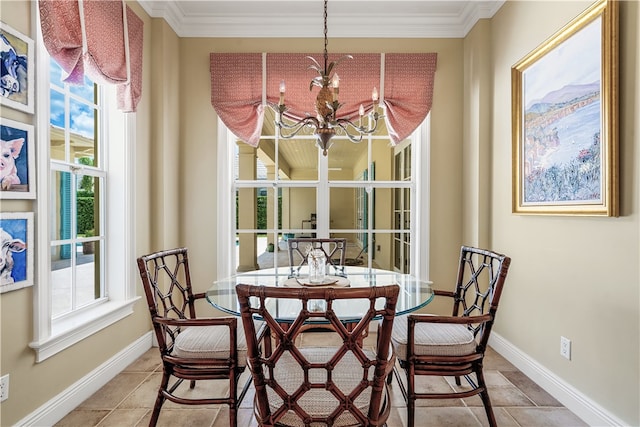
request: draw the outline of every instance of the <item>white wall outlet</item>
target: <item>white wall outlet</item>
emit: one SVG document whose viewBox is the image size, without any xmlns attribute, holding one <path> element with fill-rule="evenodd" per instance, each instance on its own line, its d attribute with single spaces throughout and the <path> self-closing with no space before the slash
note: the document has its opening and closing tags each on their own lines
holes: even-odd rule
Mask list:
<svg viewBox="0 0 640 427">
<path fill-rule="evenodd" d="M 561 336 L 560 339 L 560 352 L 561 356 L 565 357 L 566 359 L 571 360 L 571 342 L 568 338 Z"/>
<path fill-rule="evenodd" d="M 9 374 L 5 375 L 0 378 L 0 402 L 5 401 L 9 396 Z"/>
</svg>

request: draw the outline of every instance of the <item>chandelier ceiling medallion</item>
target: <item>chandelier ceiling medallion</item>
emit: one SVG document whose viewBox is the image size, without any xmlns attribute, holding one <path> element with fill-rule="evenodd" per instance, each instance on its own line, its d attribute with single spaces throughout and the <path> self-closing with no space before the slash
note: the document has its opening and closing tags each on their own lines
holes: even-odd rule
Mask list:
<svg viewBox="0 0 640 427">
<path fill-rule="evenodd" d="M 276 124 L 280 130 L 280 137 L 285 138 L 294 138 L 303 128 L 312 129 L 316 137 L 316 146 L 322 150 L 325 157 L 331 145 L 333 136 L 337 134 L 347 136 L 352 142 L 357 143 L 361 141 L 364 135 L 370 134 L 376 131 L 379 119 L 384 117 L 378 113 L 379 105 L 379 97 L 377 89 L 373 88 L 372 94 L 373 108 L 365 115 L 365 110 L 362 103 L 359 108 L 359 119 L 355 122 L 346 117 L 338 117 L 338 111 L 342 105 L 338 100 L 339 90 L 339 77 L 335 70 L 339 63 L 346 59 L 353 59 L 352 55 L 346 55 L 335 61 L 328 63 L 327 12 L 327 0 L 324 0 L 324 63 L 322 67 L 311 55 L 307 57 L 314 63 L 308 67 L 319 74 L 310 81 L 310 91 L 315 86 L 321 87 L 315 102 L 316 116 L 307 116 L 297 120 L 285 115 L 287 108 L 284 100 L 286 87 L 284 80 L 280 83 L 279 92 L 280 96 L 277 111 Z"/>
</svg>

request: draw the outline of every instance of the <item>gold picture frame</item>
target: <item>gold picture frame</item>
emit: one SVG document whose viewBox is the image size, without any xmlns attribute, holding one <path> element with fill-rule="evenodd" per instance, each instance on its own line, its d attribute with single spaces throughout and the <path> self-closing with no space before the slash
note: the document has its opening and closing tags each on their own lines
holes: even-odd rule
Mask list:
<svg viewBox="0 0 640 427">
<path fill-rule="evenodd" d="M 512 212 L 519 214 L 618 216 L 618 5 L 616 0 L 599 0 L 512 67 L 512 171 L 513 177 Z"/>
</svg>

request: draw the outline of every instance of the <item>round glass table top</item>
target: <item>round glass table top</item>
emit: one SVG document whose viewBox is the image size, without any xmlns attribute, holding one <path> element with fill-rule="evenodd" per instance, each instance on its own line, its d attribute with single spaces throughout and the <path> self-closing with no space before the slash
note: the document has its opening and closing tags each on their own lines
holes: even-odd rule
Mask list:
<svg viewBox="0 0 640 427">
<path fill-rule="evenodd" d="M 417 310 L 427 305 L 433 298 L 431 282 L 419 280 L 413 276 L 385 270 L 351 266 L 346 266 L 344 270 L 344 276 L 328 276 L 324 286 L 348 287 L 367 287 L 397 284 L 401 287 L 396 308 L 396 315 L 406 314 Z M 286 287 L 317 286 L 309 283 L 305 275 L 305 270 L 301 270 L 301 275 L 296 278 L 291 278 L 289 266 L 240 273 L 228 278 L 216 281 L 207 292 L 207 300 L 215 307 L 222 311 L 237 316 L 241 314 L 235 290 L 236 284 L 241 284 Z M 357 322 L 368 308 L 368 302 L 364 300 L 343 300 L 334 302 L 334 310 L 341 320 L 347 322 Z M 268 302 L 270 311 L 281 322 L 293 321 L 301 310 L 301 303 L 296 300 L 275 300 Z M 322 311 L 324 301 L 320 300 L 316 302 L 312 301 L 318 311 Z M 380 298 L 380 309 L 385 302 Z"/>
</svg>

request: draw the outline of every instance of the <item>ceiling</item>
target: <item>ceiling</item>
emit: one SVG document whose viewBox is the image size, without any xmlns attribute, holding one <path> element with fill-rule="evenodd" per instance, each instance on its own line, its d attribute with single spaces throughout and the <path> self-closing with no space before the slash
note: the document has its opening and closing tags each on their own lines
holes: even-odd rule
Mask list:
<svg viewBox="0 0 640 427">
<path fill-rule="evenodd" d="M 138 0 L 149 16 L 165 19 L 179 37 L 323 37 L 323 2 L 319 0 L 286 0 L 282 1 L 264 0 Z M 479 19 L 491 18 L 506 0 L 451 0 L 445 1 L 423 0 L 332 0 L 328 2 L 328 23 L 329 37 L 396 38 L 463 38 Z"/>
</svg>

